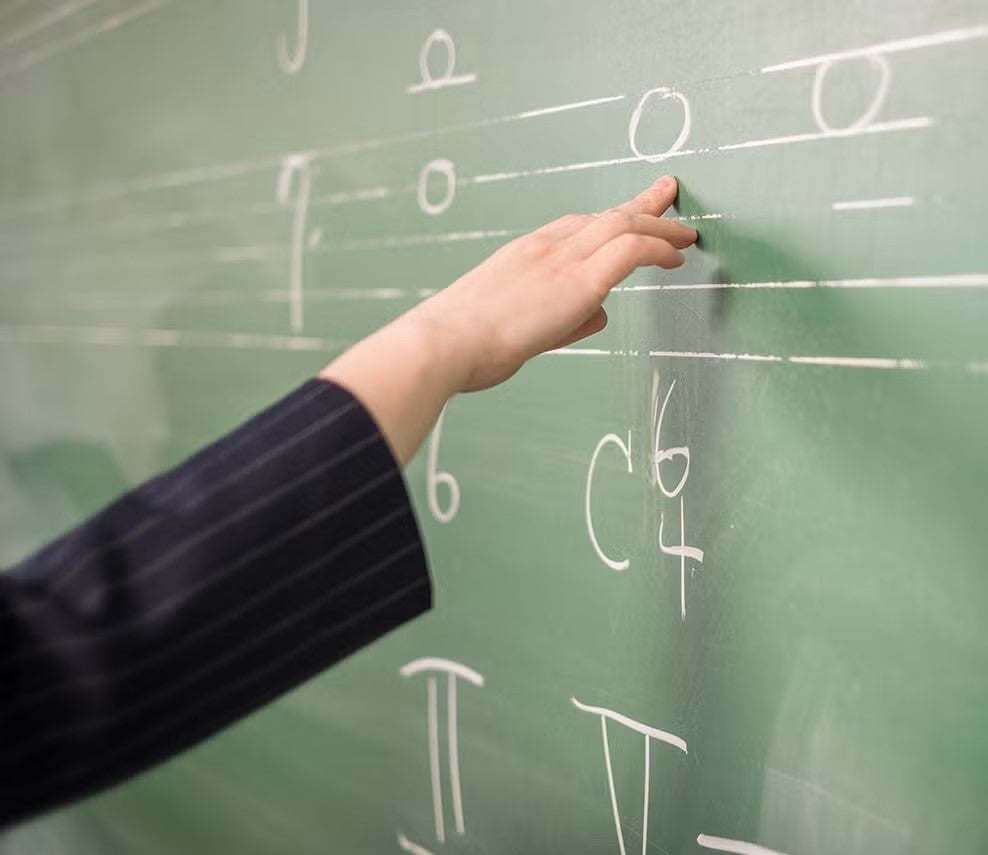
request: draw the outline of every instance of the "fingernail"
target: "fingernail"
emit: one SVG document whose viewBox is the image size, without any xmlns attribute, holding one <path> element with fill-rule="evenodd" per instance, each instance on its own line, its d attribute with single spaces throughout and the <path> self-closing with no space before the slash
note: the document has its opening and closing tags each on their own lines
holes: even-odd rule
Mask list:
<svg viewBox="0 0 988 855">
<path fill-rule="evenodd" d="M 656 182 L 656 186 L 661 189 L 673 189 L 676 185 L 676 179 L 672 176 L 668 175 L 661 178 Z"/>
</svg>

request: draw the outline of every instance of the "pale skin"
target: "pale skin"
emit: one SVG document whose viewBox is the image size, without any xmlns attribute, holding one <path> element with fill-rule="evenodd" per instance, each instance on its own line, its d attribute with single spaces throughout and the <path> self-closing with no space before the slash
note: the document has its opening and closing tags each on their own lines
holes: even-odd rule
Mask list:
<svg viewBox="0 0 988 855">
<path fill-rule="evenodd" d="M 511 242 L 443 290 L 349 349 L 319 372 L 321 377 L 347 388 L 371 413 L 402 467 L 409 462 L 432 429 L 448 400 L 458 393 L 487 389 L 509 379 L 531 357 L 581 340 L 603 329 L 608 321 L 602 304 L 612 289 L 639 267 L 650 266 L 672 269 L 684 264 L 683 251 L 697 241 L 697 231 L 663 216 L 673 202 L 679 189 L 675 178 L 665 177 L 631 200 L 599 215 L 567 215 Z"/>
</svg>

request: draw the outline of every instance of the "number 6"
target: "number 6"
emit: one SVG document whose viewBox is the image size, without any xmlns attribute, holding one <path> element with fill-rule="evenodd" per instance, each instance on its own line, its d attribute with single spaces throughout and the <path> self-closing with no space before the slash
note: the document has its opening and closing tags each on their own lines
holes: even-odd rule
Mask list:
<svg viewBox="0 0 988 855">
<path fill-rule="evenodd" d="M 440 415 L 430 441 L 427 463 L 427 478 L 428 500 L 430 510 L 438 521 L 445 524 L 450 522 L 457 514 L 460 501 L 460 491 L 459 486 L 454 476 L 448 472 L 442 471 L 437 471 L 438 457 L 438 450 L 445 411 L 445 407 Z M 445 511 L 440 508 L 438 489 L 438 484 L 445 484 L 450 494 L 449 506 Z"/>
</svg>

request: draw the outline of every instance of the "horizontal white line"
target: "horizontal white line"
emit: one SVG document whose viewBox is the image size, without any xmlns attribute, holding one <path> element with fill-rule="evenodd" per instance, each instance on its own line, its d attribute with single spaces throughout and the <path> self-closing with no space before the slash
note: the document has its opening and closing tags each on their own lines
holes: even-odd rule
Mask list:
<svg viewBox="0 0 988 855">
<path fill-rule="evenodd" d="M 289 216 L 291 210 L 285 205 L 274 202 L 261 202 L 237 208 L 190 211 L 175 211 L 141 219 L 130 217 L 90 224 L 78 229 L 69 230 L 72 236 L 79 234 L 124 233 L 133 234 L 180 228 L 225 221 L 241 217 L 282 215 Z M 324 206 L 383 200 L 391 197 L 399 192 L 413 192 L 415 185 L 399 188 L 392 188 L 383 186 L 371 187 L 349 191 L 339 191 L 313 197 L 310 201 L 310 209 Z"/>
<path fill-rule="evenodd" d="M 194 168 L 114 185 L 106 185 L 74 199 L 62 197 L 18 209 L 0 210 L 0 218 L 20 214 L 50 212 L 82 203 L 106 201 L 134 193 L 174 188 L 209 180 L 229 179 L 263 169 L 274 169 L 283 161 L 280 157 Z M 685 149 L 670 154 L 667 158 L 686 157 L 718 151 L 727 151 L 849 137 L 931 127 L 935 121 L 927 116 L 874 124 L 849 131 L 815 132 L 722 145 L 714 149 Z M 617 158 L 571 163 L 530 169 L 482 174 L 459 178 L 457 184 L 461 186 L 486 184 L 537 176 L 588 170 L 648 161 L 648 157 L 627 156 Z M 133 229 L 131 220 L 121 221 L 133 231 L 180 227 L 247 214 L 266 215 L 278 213 L 286 209 L 273 203 L 259 203 L 242 210 L 200 213 L 193 212 L 168 214 L 152 220 L 141 228 Z M 409 184 L 401 187 L 375 187 L 327 194 L 312 198 L 311 206 L 386 199 L 398 193 L 414 192 L 418 185 Z M 537 115 L 621 99 L 626 96 L 613 97 L 530 112 Z M 679 217 L 683 220 L 716 220 L 730 216 L 722 213 Z M 331 155 L 311 151 L 303 154 L 311 160 Z M 525 115 L 519 114 L 486 122 L 505 121 Z"/>
<path fill-rule="evenodd" d="M 967 28 L 948 30 L 926 35 L 878 43 L 858 48 L 819 55 L 763 67 L 761 73 L 770 73 L 876 54 L 884 54 L 953 43 L 988 37 L 988 26 L 976 26 Z"/>
<path fill-rule="evenodd" d="M 221 333 L 178 330 L 96 327 L 40 326 L 14 326 L 0 327 L 0 343 L 21 344 L 92 345 L 163 347 L 222 348 L 254 350 L 338 352 L 346 343 L 311 337 L 240 333 Z"/>
<path fill-rule="evenodd" d="M 739 361 L 772 362 L 784 362 L 785 358 L 781 356 L 744 353 L 691 352 L 687 351 L 657 351 L 649 351 L 649 357 L 680 358 Z"/>
<path fill-rule="evenodd" d="M 476 74 L 471 73 L 425 81 L 407 86 L 406 92 L 412 94 L 430 91 L 440 90 L 449 87 L 470 84 L 476 82 L 477 78 Z"/>
<path fill-rule="evenodd" d="M 859 289 L 988 289 L 988 273 L 965 274 L 831 280 L 802 280 L 746 282 L 661 284 L 618 287 L 613 290 L 620 293 L 670 291 Z M 290 293 L 282 289 L 274 289 L 261 292 L 200 290 L 166 292 L 129 290 L 90 292 L 36 292 L 28 302 L 43 305 L 98 307 L 152 303 L 219 305 L 245 304 L 255 300 L 280 303 L 290 301 Z M 308 288 L 305 292 L 305 300 L 388 300 L 412 297 L 424 298 L 435 294 L 439 288 L 410 289 L 390 288 Z M 574 355 L 638 355 L 638 351 L 601 351 L 589 348 L 565 347 L 548 352 L 553 354 Z"/>
<path fill-rule="evenodd" d="M 546 351 L 544 355 L 564 355 L 587 356 L 640 356 L 640 351 L 596 349 L 589 348 L 564 347 Z"/>
<path fill-rule="evenodd" d="M 918 370 L 926 370 L 931 366 L 924 360 L 866 357 L 807 356 L 789 356 L 786 361 L 796 364 L 836 367 Z"/>
<path fill-rule="evenodd" d="M 305 303 L 311 302 L 345 300 L 393 300 L 411 296 L 409 292 L 398 288 L 344 289 L 327 289 L 305 288 L 303 294 Z M 263 294 L 266 300 L 272 302 L 282 302 L 289 301 L 292 295 L 287 291 L 270 291 Z"/>
<path fill-rule="evenodd" d="M 15 29 L 0 40 L 0 48 L 6 48 L 18 42 L 35 35 L 42 30 L 67 18 L 102 0 L 71 0 L 41 16 L 30 23 Z"/>
<path fill-rule="evenodd" d="M 473 669 L 458 662 L 440 657 L 421 657 L 406 664 L 399 669 L 400 676 L 407 678 L 423 673 L 436 671 L 449 674 L 453 674 L 479 687 L 484 686 L 485 681 L 483 676 Z"/>
<path fill-rule="evenodd" d="M 787 356 L 768 354 L 700 352 L 685 351 L 649 351 L 649 357 L 720 361 L 741 361 L 775 363 L 823 367 L 893 370 L 926 371 L 931 370 L 961 372 L 975 374 L 988 374 L 988 362 L 971 361 L 966 363 L 950 362 L 932 362 L 924 360 L 901 358 L 827 356 Z"/>
<path fill-rule="evenodd" d="M 90 189 L 75 197 L 61 195 L 29 200 L 17 207 L 0 209 L 0 216 L 14 216 L 19 214 L 51 212 L 90 202 L 106 201 L 137 193 L 180 187 L 211 181 L 233 178 L 256 172 L 279 168 L 289 152 L 264 157 L 206 165 L 129 179 Z M 424 140 L 441 135 L 473 130 L 533 118 L 551 113 L 559 113 L 576 110 L 623 99 L 625 94 L 537 108 L 511 114 L 393 136 L 343 143 L 321 149 L 293 153 L 302 155 L 313 161 L 326 160 L 367 151 Z M 157 4 L 166 0 L 152 0 Z"/>
<path fill-rule="evenodd" d="M 73 291 L 30 294 L 25 304 L 35 307 L 102 310 L 110 308 L 176 305 L 209 306 L 244 306 L 255 302 L 280 304 L 292 302 L 290 291 L 274 289 L 258 292 L 245 290 L 219 291 L 193 289 L 169 292 L 123 289 L 116 291 L 94 292 Z M 397 288 L 355 289 L 351 288 L 331 289 L 307 288 L 304 292 L 305 303 L 356 300 L 385 301 L 413 297 L 412 292 Z"/>
<path fill-rule="evenodd" d="M 649 157 L 628 156 L 624 157 L 572 163 L 553 166 L 507 172 L 484 174 L 463 178 L 458 183 L 462 185 L 490 183 L 521 178 L 601 168 L 632 163 L 649 161 Z M 669 155 L 665 158 L 683 157 L 700 153 L 695 150 L 680 150 Z"/>
<path fill-rule="evenodd" d="M 217 249 L 210 257 L 210 261 L 221 263 L 234 263 L 264 260 L 281 256 L 286 254 L 287 250 L 277 246 L 233 246 Z"/>
<path fill-rule="evenodd" d="M 787 855 L 785 853 L 756 844 L 744 841 L 703 834 L 697 836 L 697 842 L 700 846 L 710 849 L 731 853 L 735 855 Z"/>
<path fill-rule="evenodd" d="M 524 119 L 547 115 L 575 109 L 599 105 L 624 100 L 627 96 L 625 95 L 616 95 L 556 106 L 546 108 L 530 110 L 517 114 L 515 118 Z"/>
<path fill-rule="evenodd" d="M 164 6 L 170 0 L 148 0 L 150 1 L 132 8 L 125 12 L 115 13 L 90 27 L 83 28 L 62 39 L 52 40 L 38 48 L 22 55 L 12 64 L 0 70 L 0 80 L 1 80 L 26 70 L 37 64 L 91 40 L 105 33 L 119 28 Z"/>
<path fill-rule="evenodd" d="M 832 203 L 832 209 L 836 211 L 847 211 L 907 207 L 915 206 L 915 198 L 910 196 L 902 196 L 877 199 L 871 199 L 855 200 L 836 202 Z"/>
<path fill-rule="evenodd" d="M 906 288 L 910 289 L 939 288 L 988 288 L 988 273 L 863 278 L 828 280 L 799 280 L 711 283 L 693 283 L 626 286 L 612 289 L 616 292 L 690 291 L 746 289 L 758 290 L 763 289 L 865 289 Z"/>
<path fill-rule="evenodd" d="M 508 237 L 523 233 L 518 230 L 494 229 L 496 230 L 482 230 L 413 235 L 385 238 L 356 239 L 322 246 L 311 252 L 325 252 L 404 247 L 428 244 L 483 240 Z"/>
<path fill-rule="evenodd" d="M 636 162 L 643 159 L 636 156 L 583 162 L 508 172 L 485 174 L 464 178 L 458 184 L 476 184 L 489 183 L 548 174 L 591 169 Z"/>
<path fill-rule="evenodd" d="M 106 262 L 117 265 L 152 264 L 157 266 L 183 264 L 232 264 L 278 260 L 286 258 L 289 253 L 288 247 L 279 245 L 244 246 L 219 247 L 205 255 L 195 252 L 174 253 L 170 255 L 115 255 L 111 254 L 86 256 L 69 254 L 78 266 Z M 321 244 L 306 251 L 311 254 L 399 248 L 436 244 L 490 240 L 516 236 L 529 230 L 494 229 L 459 232 L 430 233 L 379 238 L 364 238 Z M 16 266 L 6 265 L 0 272 L 10 273 L 18 270 Z M 28 262 L 31 270 L 37 268 Z"/>
<path fill-rule="evenodd" d="M 649 726 L 609 709 L 585 704 L 574 697 L 570 697 L 572 704 L 579 709 L 614 721 L 637 732 L 675 747 L 687 754 L 687 744 L 685 740 L 674 734 Z"/>
<path fill-rule="evenodd" d="M 253 350 L 336 352 L 353 343 L 313 337 L 249 333 L 227 333 L 161 329 L 40 325 L 0 326 L 0 343 L 13 344 L 97 345 L 163 347 L 222 348 Z M 873 357 L 797 356 L 679 351 L 648 351 L 650 357 L 724 361 L 766 362 L 825 367 L 957 371 L 988 376 L 988 362 L 972 361 L 964 363 Z M 619 356 L 642 356 L 642 351 L 564 348 L 551 351 L 546 355 Z"/>
<path fill-rule="evenodd" d="M 854 137 L 862 135 L 928 128 L 934 124 L 934 120 L 929 117 L 916 117 L 907 119 L 872 124 L 861 128 L 847 131 L 817 132 L 761 139 L 719 146 L 718 151 L 726 151 L 787 144 L 816 141 L 827 139 L 837 139 Z"/>
<path fill-rule="evenodd" d="M 349 191 L 336 192 L 314 197 L 310 200 L 310 207 L 326 204 L 332 205 L 363 201 L 371 201 L 389 198 L 396 192 L 393 188 L 382 186 Z M 276 206 L 276 209 L 284 210 L 285 206 Z M 410 185 L 410 189 L 414 189 L 416 185 Z"/>
</svg>

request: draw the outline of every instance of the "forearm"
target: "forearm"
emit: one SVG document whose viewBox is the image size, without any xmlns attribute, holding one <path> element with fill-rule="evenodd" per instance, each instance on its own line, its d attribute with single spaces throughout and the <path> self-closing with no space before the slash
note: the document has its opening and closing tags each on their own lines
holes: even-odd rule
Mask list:
<svg viewBox="0 0 988 855">
<path fill-rule="evenodd" d="M 356 397 L 373 416 L 400 465 L 405 466 L 412 458 L 432 429 L 446 403 L 463 385 L 463 377 L 467 369 L 457 348 L 445 330 L 420 318 L 417 313 L 411 312 L 362 340 L 319 372 L 321 378 L 339 384 Z"/>
<path fill-rule="evenodd" d="M 314 379 L 176 468 L 124 496 L 73 531 L 0 577 L 0 826 L 94 791 L 166 759 L 274 698 L 429 607 L 430 588 L 417 528 L 400 473 L 372 418 L 345 390 Z"/>
</svg>

